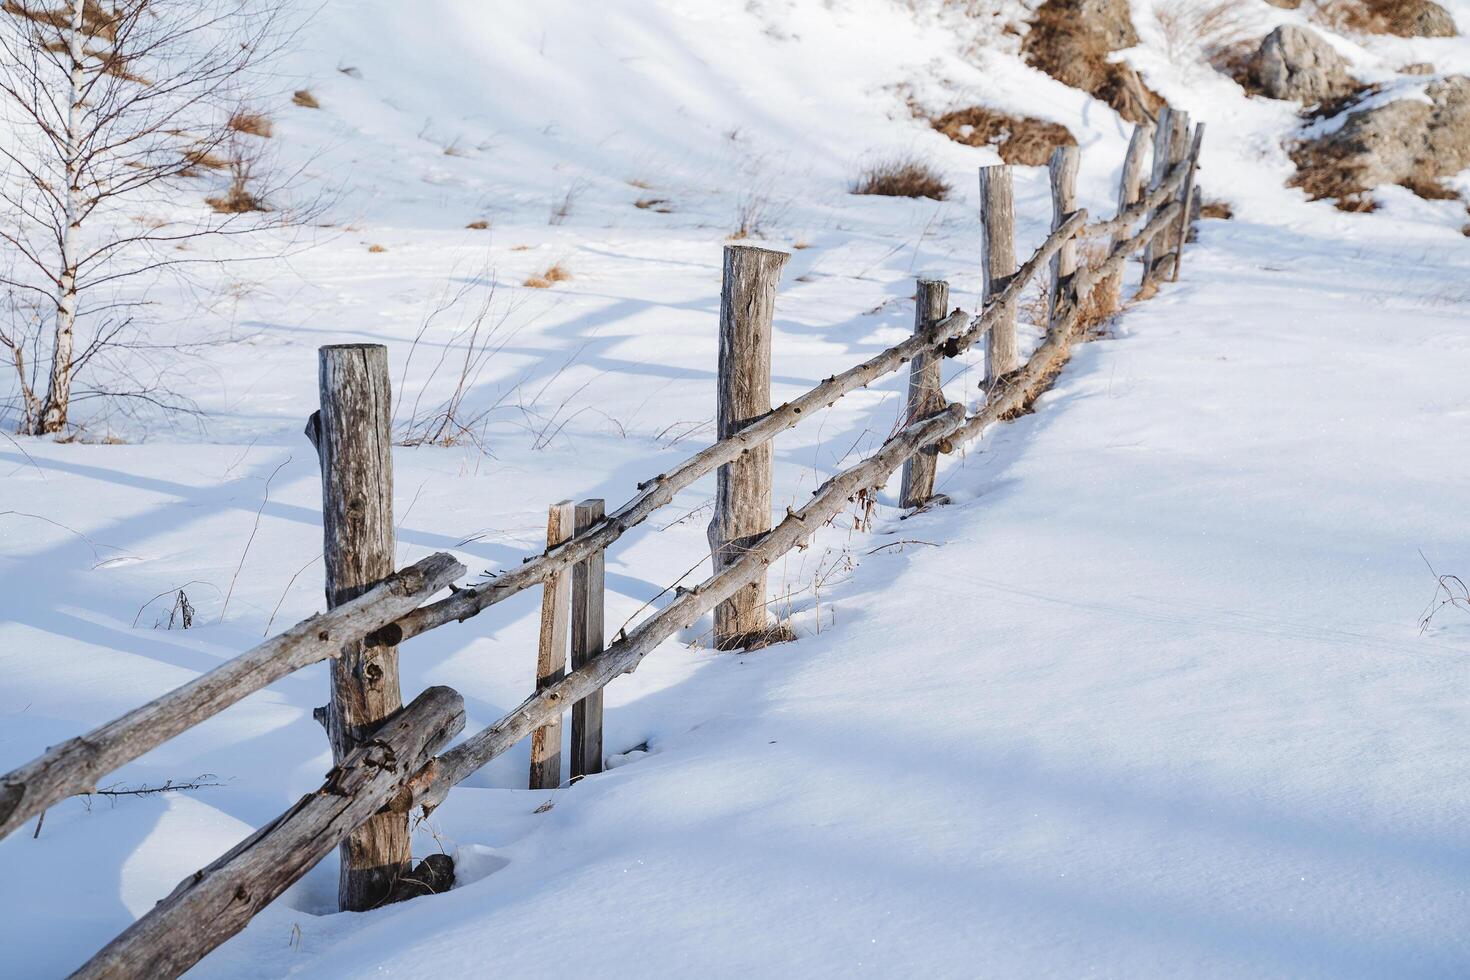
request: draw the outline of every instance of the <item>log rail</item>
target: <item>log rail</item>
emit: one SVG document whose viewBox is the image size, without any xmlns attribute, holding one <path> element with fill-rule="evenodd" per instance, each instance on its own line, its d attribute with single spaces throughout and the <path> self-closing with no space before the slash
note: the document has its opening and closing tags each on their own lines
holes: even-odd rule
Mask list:
<svg viewBox="0 0 1470 980">
<path fill-rule="evenodd" d="M 980 183 L 986 198 L 987 300 L 980 313 L 944 312 L 947 284 L 921 281 L 913 335 L 773 409 L 760 393 L 769 383 L 769 305 L 784 257 L 752 246 L 728 245 L 726 267 L 747 271 L 722 308 L 722 353 L 739 383 L 722 384 L 721 418 L 736 419 L 714 444 L 638 486 L 638 494 L 606 515 L 600 499 L 556 506 L 546 551 L 484 583 L 455 589 L 466 569 L 449 555 L 435 554 L 392 574 L 354 570 L 366 551 L 328 520 L 327 543 L 342 550 L 339 564 L 364 582 L 328 592 L 332 607 L 88 734 L 70 739 L 0 779 L 0 838 L 68 796 L 92 792 L 100 778 L 292 672 L 329 659 L 334 663 L 333 705 L 323 710 L 338 761 L 320 788 L 189 879 L 78 970 L 75 977 L 176 977 L 246 925 L 253 916 L 333 849 L 342 846 L 344 883 L 358 871 L 357 885 L 339 895 L 345 909 L 404 897 L 392 886 L 406 855 L 359 833 L 373 822 L 439 806 L 453 787 L 529 736 L 544 740 L 530 779 L 554 788 L 562 712 L 573 712 L 572 779 L 602 771 L 602 690 L 678 632 L 714 610 L 717 624 L 740 604 L 739 640 L 759 634 L 761 584 L 770 565 L 833 519 L 856 495 L 879 491 L 896 470 L 923 456 L 928 461 L 904 475 L 904 506 L 929 505 L 936 454 L 952 452 L 1027 407 L 1063 366 L 1103 300 L 1115 295 L 1124 264 L 1143 249 L 1146 257 L 1141 298 L 1149 295 L 1163 269 L 1177 279 L 1190 219 L 1203 124 L 1186 143 L 1187 115 L 1165 117 L 1169 138 L 1145 125 L 1136 130 L 1124 165 L 1117 214 L 1093 223 L 1075 204 L 1076 149 L 1060 148 L 1052 163 L 1053 230 L 1018 268 L 1007 252 L 1013 235 L 1009 168 L 987 168 Z M 711 472 L 736 496 L 769 479 L 769 444 L 781 432 L 912 361 L 914 381 L 898 429 L 871 456 L 833 476 L 773 528 L 738 537 L 712 532 L 713 574 L 603 646 L 602 557 L 608 546 Z M 395 664 L 393 648 L 422 632 L 468 618 L 532 586 L 544 587 L 543 626 L 535 690 L 523 703 L 453 747 L 444 748 L 465 726 L 464 702 L 448 688 L 431 688 L 397 711 L 397 678 L 374 677 L 371 664 Z M 355 514 L 366 485 L 380 496 L 373 548 L 391 556 L 391 475 L 384 460 L 380 480 L 363 459 L 383 456 L 387 372 L 357 390 L 346 374 L 327 372 L 328 361 L 386 365 L 382 347 L 323 348 L 323 410 L 307 425 L 323 464 L 324 514 Z M 937 365 L 986 340 L 988 375 L 977 411 L 943 401 Z M 1046 338 L 1021 365 L 995 351 L 1013 349 L 1014 311 L 1024 289 L 1044 274 L 1049 298 Z M 383 695 L 384 705 L 347 739 L 341 714 L 357 699 Z M 366 450 L 339 463 L 330 423 L 344 417 Z M 1078 268 L 1076 241 L 1107 236 L 1112 245 L 1102 258 Z M 1153 142 L 1152 186 L 1141 191 L 1144 154 Z M 423 604 L 447 586 L 450 596 Z"/>
</svg>

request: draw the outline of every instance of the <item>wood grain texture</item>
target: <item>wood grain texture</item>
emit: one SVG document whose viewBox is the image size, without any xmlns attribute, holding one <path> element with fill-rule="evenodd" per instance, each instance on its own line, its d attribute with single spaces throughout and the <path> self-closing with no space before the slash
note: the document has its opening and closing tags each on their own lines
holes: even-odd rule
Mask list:
<svg viewBox="0 0 1470 980">
<path fill-rule="evenodd" d="M 543 589 L 535 685 L 540 689 L 554 684 L 565 675 L 568 652 L 571 606 L 571 569 L 564 568 L 547 579 Z M 529 789 L 555 789 L 561 785 L 562 717 L 558 714 L 533 733 L 531 744 Z M 569 499 L 551 506 L 548 516 L 547 541 L 549 548 L 561 544 L 573 536 L 575 523 L 575 506 Z"/>
<path fill-rule="evenodd" d="M 828 479 L 801 509 L 788 513 L 785 519 L 730 564 L 678 598 L 557 683 L 540 690 L 502 718 L 440 756 L 432 782 L 417 800 L 429 810 L 441 803 L 449 789 L 510 748 L 568 705 L 605 686 L 612 679 L 631 670 L 662 642 L 738 592 L 752 579 L 764 576 L 771 563 L 806 540 L 818 528 L 845 507 L 857 492 L 881 486 L 905 459 L 924 446 L 935 444 L 964 424 L 964 406 L 953 404 L 940 414 L 912 424 L 887 440 L 874 455 Z"/>
<path fill-rule="evenodd" d="M 352 830 L 384 809 L 406 816 L 417 783 L 426 786 L 432 777 L 432 754 L 463 730 L 465 718 L 462 697 L 447 687 L 432 687 L 365 737 L 329 772 L 323 785 L 209 865 L 186 878 L 173 891 L 72 975 L 75 980 L 121 980 L 177 977 L 248 924 L 252 918 L 342 842 Z"/>
<path fill-rule="evenodd" d="M 945 404 L 941 388 L 943 356 L 940 351 L 931 349 L 916 354 L 911 361 L 903 425 L 907 425 L 944 409 Z M 933 447 L 925 447 L 904 462 L 900 498 L 901 506 L 908 508 L 923 506 L 933 495 L 938 453 Z M 949 284 L 943 281 L 921 279 L 916 282 L 914 336 L 924 336 L 944 318 L 949 302 Z"/>
<path fill-rule="evenodd" d="M 327 345 L 319 350 L 320 407 L 314 433 L 321 466 L 327 604 L 331 608 L 361 595 L 392 572 L 395 536 L 392 512 L 391 393 L 384 345 Z M 396 644 L 348 642 L 331 664 L 331 698 L 326 715 L 328 734 L 336 761 L 348 757 L 361 739 L 402 706 Z M 377 906 L 392 889 L 399 874 L 410 870 L 409 832 L 406 814 L 382 814 L 353 831 L 342 845 L 339 898 L 343 910 L 361 910 Z"/>
<path fill-rule="evenodd" d="M 1169 107 L 1161 109 L 1154 141 L 1151 187 L 1155 188 L 1163 185 L 1165 177 L 1178 165 L 1184 162 L 1188 149 L 1188 114 Z M 1145 284 L 1154 280 L 1157 268 L 1176 248 L 1175 236 L 1172 228 L 1165 228 L 1151 240 L 1145 250 L 1143 280 Z M 1157 215 L 1157 207 L 1149 217 Z M 1180 174 L 1180 182 L 1184 180 L 1185 174 Z"/>
<path fill-rule="evenodd" d="M 1189 239 L 1189 224 L 1193 216 L 1196 172 L 1198 167 L 1198 159 L 1205 128 L 1205 123 L 1198 123 L 1194 128 L 1194 135 L 1185 161 L 1188 171 L 1180 193 L 1181 210 L 1176 235 L 1177 244 L 1174 257 L 1171 280 L 1177 282 L 1181 272 L 1183 250 Z"/>
<path fill-rule="evenodd" d="M 1139 206 L 1143 198 L 1146 162 L 1149 154 L 1155 128 L 1152 122 L 1145 120 L 1134 127 L 1120 172 L 1117 209 L 1113 226 L 1105 231 L 1100 228 L 1092 234 L 1111 233 L 1110 249 L 1130 237 L 1134 223 L 1145 215 L 1148 209 Z M 1111 310 L 1121 306 L 1123 276 L 1121 268 L 1098 285 L 1106 296 L 1098 307 Z"/>
<path fill-rule="evenodd" d="M 720 311 L 717 398 L 717 439 L 727 439 L 770 413 L 771 340 L 776 290 L 788 254 L 754 246 L 725 245 Z M 714 514 L 707 531 L 715 571 L 730 565 L 771 527 L 772 473 L 772 448 L 769 441 L 756 445 L 718 469 Z M 762 574 L 715 610 L 713 639 L 716 649 L 727 650 L 761 645 L 767 632 L 766 577 Z"/>
<path fill-rule="evenodd" d="M 400 571 L 362 595 L 326 613 L 318 614 L 115 720 L 51 748 L 40 757 L 0 778 L 0 838 L 7 834 L 65 797 L 91 792 L 102 777 L 290 673 L 337 655 L 343 641 L 362 637 L 389 624 L 464 573 L 464 566 L 446 554 L 436 554 Z"/>
<path fill-rule="evenodd" d="M 604 630 L 605 558 L 601 551 L 578 563 L 573 567 L 572 590 L 571 662 L 572 670 L 579 669 L 602 651 L 605 640 Z M 600 688 L 574 703 L 572 709 L 570 749 L 571 757 L 570 778 L 574 780 L 603 771 L 603 693 Z M 576 504 L 576 533 L 584 532 L 605 517 L 605 502 L 601 499 L 587 499 Z"/>
<path fill-rule="evenodd" d="M 1011 170 L 1008 165 L 981 167 L 979 173 L 983 260 L 982 280 L 984 304 L 988 307 L 1005 288 L 1010 278 L 1018 270 L 1014 242 L 1014 202 Z M 987 343 L 985 381 L 987 388 L 1002 376 L 1015 369 L 1019 362 L 1015 319 L 1016 303 L 1004 303 L 990 331 Z"/>
<path fill-rule="evenodd" d="M 1057 146 L 1053 153 L 1048 167 L 1053 211 L 1051 229 L 1060 228 L 1078 209 L 1077 180 L 1080 163 L 1080 147 L 1072 146 Z M 1052 259 L 1048 292 L 1048 333 L 1056 330 L 1058 305 L 1063 282 L 1077 271 L 1077 250 L 1075 239 L 1065 242 Z"/>
<path fill-rule="evenodd" d="M 492 580 L 456 591 L 453 595 L 408 614 L 395 624 L 405 639 L 450 622 L 463 621 L 525 589 L 541 584 L 548 576 L 606 548 L 672 500 L 679 491 L 844 396 L 897 369 L 924 350 L 942 348 L 945 356 L 954 357 L 987 337 L 994 323 L 1019 299 L 1025 286 L 1042 270 L 1060 245 L 1082 231 L 1088 218 L 1084 210 L 1046 240 L 996 298 L 998 304 L 975 316 L 957 310 L 938 324 L 929 337 L 912 336 L 846 371 L 837 373 L 727 439 L 722 439 L 669 470 L 639 484 L 639 493 L 590 529 L 563 545 L 509 568 Z"/>
</svg>

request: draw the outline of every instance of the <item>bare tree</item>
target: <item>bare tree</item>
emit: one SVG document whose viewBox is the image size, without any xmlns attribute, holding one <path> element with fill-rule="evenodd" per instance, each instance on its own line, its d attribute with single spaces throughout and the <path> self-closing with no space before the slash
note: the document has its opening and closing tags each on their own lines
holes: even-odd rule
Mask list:
<svg viewBox="0 0 1470 980">
<path fill-rule="evenodd" d="M 213 261 L 192 248 L 200 238 L 238 235 L 302 221 L 299 209 L 275 205 L 259 164 L 260 151 L 247 148 L 245 133 L 259 141 L 258 118 L 241 110 L 264 82 L 261 70 L 289 42 L 288 0 L 119 0 L 106 9 L 96 0 L 53 0 L 64 5 L 54 10 L 39 0 L 4 0 L 0 20 L 0 243 L 8 254 L 0 264 L 0 281 L 11 306 L 8 322 L 0 322 L 0 341 L 16 371 L 21 432 L 54 433 L 66 429 L 78 371 L 105 351 L 157 349 L 136 335 L 133 315 L 142 302 L 128 280 Z M 217 167 L 230 173 L 227 191 L 208 203 L 183 191 L 189 182 Z M 143 390 L 100 392 L 162 401 L 144 385 Z"/>
</svg>

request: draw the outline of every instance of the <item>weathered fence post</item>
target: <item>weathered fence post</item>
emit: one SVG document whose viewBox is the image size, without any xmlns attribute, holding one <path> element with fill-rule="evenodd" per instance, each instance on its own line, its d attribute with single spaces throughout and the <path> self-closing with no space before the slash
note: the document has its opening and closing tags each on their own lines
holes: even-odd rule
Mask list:
<svg viewBox="0 0 1470 980">
<path fill-rule="evenodd" d="M 1153 122 L 1143 121 L 1135 125 L 1123 163 L 1120 178 L 1117 210 L 1120 215 L 1138 203 L 1143 197 L 1144 166 L 1155 131 Z M 1111 274 L 1095 288 L 1102 290 L 1102 300 L 1106 309 L 1116 310 L 1121 304 L 1122 270 Z M 1125 227 L 1115 230 L 1109 248 L 1115 248 L 1131 236 L 1131 227 Z"/>
<path fill-rule="evenodd" d="M 905 426 L 945 408 L 946 404 L 941 390 L 943 357 L 938 351 L 926 350 L 916 355 L 911 362 L 904 422 Z M 905 508 L 921 507 L 932 498 L 938 455 L 937 448 L 931 446 L 924 449 L 904 462 L 900 503 Z M 947 314 L 949 299 L 949 284 L 943 281 L 919 279 L 916 284 L 914 332 L 918 336 L 927 333 Z"/>
<path fill-rule="evenodd" d="M 727 439 L 770 412 L 771 341 L 776 287 L 788 254 L 749 245 L 725 245 L 720 314 L 717 409 L 717 439 Z M 738 559 L 754 541 L 771 528 L 772 445 L 767 442 L 718 469 L 714 516 L 707 531 L 716 573 Z M 761 645 L 767 639 L 766 578 L 763 574 L 716 608 L 714 616 L 714 646 L 724 650 Z"/>
<path fill-rule="evenodd" d="M 394 547 L 391 401 L 387 349 L 381 345 L 325 345 L 319 351 L 319 409 L 308 424 L 307 433 L 318 450 L 322 480 L 326 601 L 331 609 L 360 595 L 394 572 Z M 331 699 L 324 718 L 335 761 L 341 762 L 386 718 L 402 708 L 397 646 L 348 642 L 330 665 Z M 378 813 L 347 836 L 340 849 L 339 904 L 343 910 L 364 911 L 382 902 L 412 860 L 407 813 Z"/>
<path fill-rule="evenodd" d="M 1154 143 L 1150 189 L 1155 189 L 1161 184 L 1173 166 L 1183 161 L 1188 150 L 1188 114 L 1165 106 L 1160 112 Z M 1166 228 L 1151 240 L 1145 250 L 1142 282 L 1146 286 L 1154 281 L 1157 265 L 1177 250 L 1173 229 Z M 1150 214 L 1151 219 L 1168 203 L 1164 202 Z"/>
<path fill-rule="evenodd" d="M 605 566 L 604 552 L 600 550 L 574 566 L 572 584 L 571 643 L 571 668 L 577 670 L 602 651 L 604 642 L 604 612 Z M 603 690 L 599 688 L 574 704 L 572 709 L 570 778 L 574 780 L 603 771 Z M 576 505 L 575 530 L 579 535 L 604 518 L 605 502 L 601 499 L 587 499 Z"/>
<path fill-rule="evenodd" d="M 1178 235 L 1178 245 L 1175 252 L 1171 281 L 1178 281 L 1181 269 L 1183 248 L 1188 242 L 1194 202 L 1196 172 L 1198 167 L 1198 158 L 1206 125 L 1202 122 L 1195 125 L 1193 137 L 1188 158 L 1190 166 L 1180 197 L 1183 206 L 1180 216 Z"/>
<path fill-rule="evenodd" d="M 540 690 L 556 683 L 565 675 L 567 661 L 572 575 L 570 569 L 561 568 L 545 581 L 543 588 L 537 663 L 536 688 Z M 534 731 L 531 739 L 529 789 L 555 789 L 561 785 L 562 720 L 559 715 Z M 549 511 L 547 529 L 548 550 L 572 537 L 575 521 L 575 507 L 569 500 L 552 505 Z"/>
<path fill-rule="evenodd" d="M 1078 208 L 1076 185 L 1080 161 L 1080 147 L 1074 146 L 1057 146 L 1049 162 L 1049 172 L 1053 209 L 1052 231 L 1057 230 Z M 1048 318 L 1048 333 L 1053 334 L 1057 327 L 1062 283 L 1077 271 L 1077 246 L 1074 238 L 1067 241 L 1051 260 L 1051 277 L 1049 287 Z"/>
<path fill-rule="evenodd" d="M 1007 165 L 980 167 L 979 176 L 984 263 L 982 300 L 986 303 L 1004 288 L 1017 269 L 1014 241 L 1014 205 L 1011 170 Z M 994 324 L 987 338 L 985 384 L 989 390 L 997 380 L 1018 367 L 1015 305 L 1011 304 Z"/>
</svg>

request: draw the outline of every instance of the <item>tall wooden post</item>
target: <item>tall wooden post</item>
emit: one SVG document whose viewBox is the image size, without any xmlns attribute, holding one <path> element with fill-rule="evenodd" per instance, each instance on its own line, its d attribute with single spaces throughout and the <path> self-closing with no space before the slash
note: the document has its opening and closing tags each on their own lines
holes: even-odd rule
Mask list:
<svg viewBox="0 0 1470 980">
<path fill-rule="evenodd" d="M 570 619 L 572 569 L 562 568 L 544 582 L 538 648 L 536 688 L 540 690 L 560 681 L 566 673 Z M 529 783 L 530 789 L 557 789 L 561 781 L 562 720 L 559 713 L 554 719 L 532 732 Z M 550 507 L 547 528 L 547 550 L 564 542 L 573 535 L 575 508 L 571 501 L 563 501 Z"/>
<path fill-rule="evenodd" d="M 308 424 L 308 434 L 318 450 L 322 477 L 326 602 L 330 609 L 362 594 L 393 572 L 395 539 L 392 506 L 391 397 L 386 346 L 362 344 L 323 346 L 319 354 L 320 409 Z M 340 657 L 331 662 L 331 699 L 326 712 L 326 726 L 335 762 L 341 762 L 387 717 L 402 708 L 397 646 L 368 645 L 360 641 L 343 645 Z M 382 903 L 401 874 L 409 870 L 411 855 L 407 814 L 384 812 L 375 815 L 348 836 L 340 848 L 339 904 L 342 910 L 363 911 Z"/>
<path fill-rule="evenodd" d="M 1144 121 L 1135 125 L 1124 160 L 1121 172 L 1118 197 L 1118 213 L 1122 213 L 1142 200 L 1146 161 L 1155 131 L 1153 123 Z M 1110 275 L 1095 288 L 1102 290 L 1106 309 L 1115 310 L 1121 305 L 1122 269 Z M 1130 237 L 1132 228 L 1121 228 L 1114 233 L 1110 246 L 1115 247 Z"/>
<path fill-rule="evenodd" d="M 720 315 L 717 407 L 717 438 L 726 439 L 770 411 L 771 341 L 776 287 L 788 254 L 749 245 L 729 245 L 725 246 Z M 772 445 L 768 442 L 718 469 L 715 511 L 707 532 L 716 573 L 738 559 L 750 544 L 771 528 Z M 714 616 L 714 645 L 722 650 L 760 646 L 767 638 L 766 579 L 763 575 L 716 608 Z"/>
<path fill-rule="evenodd" d="M 908 424 L 946 408 L 941 388 L 942 356 L 935 350 L 918 353 L 911 362 L 904 422 Z M 900 505 L 909 508 L 922 506 L 932 498 L 938 455 L 937 447 L 927 447 L 904 462 Z M 943 281 L 919 279 L 916 284 L 914 334 L 926 334 L 948 312 L 949 284 Z"/>
<path fill-rule="evenodd" d="M 986 304 L 1005 287 L 1017 268 L 1014 240 L 1014 205 L 1011 170 L 1008 165 L 981 167 L 979 173 L 981 218 L 984 259 L 982 299 Z M 985 383 L 989 390 L 997 380 L 1019 366 L 1014 302 L 994 324 L 987 338 Z"/>
<path fill-rule="evenodd" d="M 1049 162 L 1049 172 L 1053 209 L 1052 231 L 1058 229 L 1078 208 L 1076 185 L 1080 161 L 1080 148 L 1075 146 L 1057 146 Z M 1067 241 L 1051 259 L 1048 301 L 1048 334 L 1054 334 L 1057 325 L 1062 283 L 1077 271 L 1077 246 L 1074 238 Z"/>
<path fill-rule="evenodd" d="M 574 567 L 572 583 L 571 665 L 574 671 L 602 652 L 604 641 L 604 611 L 605 569 L 604 552 L 598 551 Z M 574 780 L 603 771 L 603 690 L 599 688 L 574 704 L 572 709 L 570 778 Z M 603 519 L 606 503 L 601 499 L 588 499 L 577 504 L 575 514 L 576 534 L 582 533 Z"/>
<path fill-rule="evenodd" d="M 1184 160 L 1188 149 L 1188 114 L 1165 106 L 1160 112 L 1154 143 L 1153 164 L 1150 185 L 1151 189 L 1159 187 L 1173 166 Z M 1145 285 L 1153 282 L 1157 271 L 1156 267 L 1177 248 L 1177 234 L 1174 228 L 1166 228 L 1152 239 L 1145 250 L 1143 281 Z M 1150 217 L 1151 218 L 1167 204 L 1162 204 Z"/>
<path fill-rule="evenodd" d="M 1175 252 L 1171 280 L 1178 282 L 1182 263 L 1182 252 L 1189 239 L 1190 224 L 1193 219 L 1193 212 L 1195 200 L 1195 183 L 1199 155 L 1205 128 L 1205 123 L 1198 123 L 1195 127 L 1188 157 L 1190 168 L 1179 197 L 1183 208 L 1180 214 L 1178 234 L 1178 246 Z"/>
</svg>

